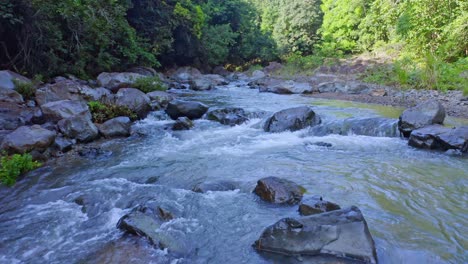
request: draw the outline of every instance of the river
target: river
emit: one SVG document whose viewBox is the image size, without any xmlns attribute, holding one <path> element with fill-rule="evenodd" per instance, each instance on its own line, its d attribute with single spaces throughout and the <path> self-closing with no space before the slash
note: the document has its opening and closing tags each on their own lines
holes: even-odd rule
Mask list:
<svg viewBox="0 0 468 264">
<path fill-rule="evenodd" d="M 397 116 L 400 110 L 396 109 L 335 102 L 298 95 L 277 95 L 250 89 L 243 83 L 234 83 L 209 92 L 177 91 L 180 97 L 203 102 L 212 107 L 241 107 L 252 112 L 271 114 L 276 111 L 300 105 L 311 105 L 324 122 L 321 128 L 272 134 L 264 132 L 262 127 L 265 117 L 254 118 L 242 125 L 231 127 L 205 120 L 196 120 L 194 130 L 175 132 L 165 129 L 169 121 L 163 113 L 155 112 L 132 127 L 138 136 L 110 141 L 103 144 L 103 154 L 92 158 L 80 157 L 70 160 L 62 159 L 58 164 L 44 167 L 29 174 L 12 188 L 0 187 L 0 263 L 270 263 L 270 260 L 258 254 L 251 246 L 266 227 L 285 217 L 298 217 L 297 207 L 272 206 L 261 201 L 252 192 L 258 179 L 268 176 L 276 176 L 289 179 L 306 187 L 308 195 L 319 195 L 344 207 L 355 205 L 362 210 L 374 238 L 380 263 L 468 263 L 468 193 L 468 159 L 447 154 L 413 149 L 396 133 L 396 121 L 383 118 Z M 153 248 L 144 239 L 126 235 L 116 228 L 117 221 L 134 207 L 145 202 L 164 206 L 177 217 L 162 226 L 159 232 L 171 237 L 176 245 L 190 249 L 190 254 L 180 255 Z M 190 190 L 198 183 L 214 180 L 234 180 L 240 183 L 240 189 L 226 192 L 195 193 Z M 331 143 L 332 147 L 316 146 L 317 142 Z"/>
</svg>

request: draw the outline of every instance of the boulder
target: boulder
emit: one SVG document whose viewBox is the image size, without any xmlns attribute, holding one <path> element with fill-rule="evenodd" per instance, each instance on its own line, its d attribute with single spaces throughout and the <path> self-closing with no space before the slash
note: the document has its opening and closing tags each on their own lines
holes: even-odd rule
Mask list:
<svg viewBox="0 0 468 264">
<path fill-rule="evenodd" d="M 263 71 L 259 70 L 255 70 L 252 74 L 252 79 L 256 80 L 261 79 L 266 77 L 266 75 Z"/>
<path fill-rule="evenodd" d="M 231 107 L 227 108 L 213 110 L 210 110 L 207 114 L 207 119 L 218 122 L 224 125 L 228 125 L 232 126 L 241 124 L 249 120 L 246 113 L 245 112 L 242 108 L 234 108 Z"/>
<path fill-rule="evenodd" d="M 323 93 L 338 93 L 355 94 L 359 94 L 370 93 L 373 89 L 372 85 L 371 85 L 357 81 L 350 81 L 332 80 L 334 81 L 329 81 L 323 82 L 317 85 L 317 88 L 318 92 Z"/>
<path fill-rule="evenodd" d="M 78 81 L 74 81 L 66 79 L 60 79 L 54 83 L 48 84 L 36 90 L 35 97 L 36 95 L 36 102 L 41 106 L 48 103 L 57 101 L 68 100 L 89 100 L 98 101 L 102 99 L 102 98 L 111 94 L 109 90 L 102 88 L 92 88 Z"/>
<path fill-rule="evenodd" d="M 340 210 L 341 208 L 340 206 L 334 203 L 328 201 L 324 201 L 321 196 L 320 198 L 312 197 L 308 197 L 303 199 L 299 206 L 299 213 L 304 216 L 307 216 L 331 211 Z"/>
<path fill-rule="evenodd" d="M 108 89 L 112 91 L 112 92 L 116 92 L 121 88 L 127 87 L 131 87 L 135 82 L 136 80 L 140 78 L 144 78 L 145 76 L 138 73 L 130 72 L 123 72 L 119 73 L 111 72 L 113 73 L 104 72 L 100 74 L 99 74 L 97 78 L 97 81 L 99 85 Z"/>
<path fill-rule="evenodd" d="M 91 116 L 89 109 L 86 103 L 82 101 L 64 100 L 60 101 L 56 101 L 45 104 L 41 106 L 42 112 L 45 118 L 51 121 L 56 122 L 60 120 L 72 117 L 76 115 L 84 115 Z"/>
<path fill-rule="evenodd" d="M 173 100 L 174 100 L 174 96 L 166 92 L 162 91 L 152 91 L 154 92 L 147 93 L 147 96 L 151 99 L 149 100 L 154 101 L 163 107 L 167 107 L 168 103 Z"/>
<path fill-rule="evenodd" d="M 400 131 L 405 137 L 409 137 L 412 131 L 429 125 L 436 124 L 443 124 L 446 115 L 444 107 L 436 100 L 430 100 L 420 104 L 416 106 L 405 110 L 402 114 L 399 119 L 398 127 Z"/>
<path fill-rule="evenodd" d="M 166 112 L 172 119 L 176 120 L 180 117 L 187 117 L 191 119 L 192 120 L 201 118 L 208 110 L 208 106 L 205 105 L 199 102 L 190 101 L 174 100 L 167 105 Z"/>
<path fill-rule="evenodd" d="M 154 209 L 146 206 L 141 205 L 135 208 L 128 214 L 122 217 L 117 223 L 117 227 L 125 232 L 148 239 L 151 244 L 161 249 L 167 248 L 169 252 L 179 254 L 187 254 L 190 250 L 187 246 L 182 243 L 179 243 L 178 239 L 171 236 L 163 232 L 158 232 L 160 229 L 162 224 L 167 221 L 173 219 L 173 217 L 171 213 L 160 207 Z"/>
<path fill-rule="evenodd" d="M 173 125 L 172 128 L 172 130 L 177 131 L 183 130 L 187 130 L 191 129 L 194 125 L 192 121 L 189 118 L 185 117 L 179 117 Z"/>
<path fill-rule="evenodd" d="M 224 77 L 225 77 L 232 73 L 227 70 L 222 66 L 216 66 L 215 68 L 214 66 L 213 72 L 212 70 L 213 74 L 220 75 Z"/>
<path fill-rule="evenodd" d="M 89 142 L 97 138 L 99 133 L 98 129 L 92 122 L 89 116 L 85 114 L 77 115 L 72 117 L 60 120 L 58 123 L 58 128 L 66 137 L 78 140 L 80 142 Z"/>
<path fill-rule="evenodd" d="M 133 111 L 137 114 L 139 118 L 145 118 L 151 110 L 150 99 L 146 94 L 141 91 L 137 89 L 131 88 L 121 88 L 117 93 L 115 97 L 115 104 L 121 106 L 127 107 Z"/>
<path fill-rule="evenodd" d="M 19 103 L 23 103 L 24 101 L 22 95 L 15 91 L 15 90 L 0 88 L 0 101 L 4 102 Z"/>
<path fill-rule="evenodd" d="M 205 193 L 209 191 L 232 191 L 238 189 L 239 189 L 239 185 L 237 182 L 225 180 L 220 180 L 218 181 L 204 182 L 196 185 L 192 190 L 193 191 L 199 193 Z"/>
<path fill-rule="evenodd" d="M 6 135 L 2 143 L 1 148 L 5 150 L 10 153 L 24 153 L 29 152 L 33 150 L 43 151 L 53 143 L 56 136 L 56 132 L 45 129 L 38 125 L 31 126 L 22 126 L 18 128 L 11 133 Z"/>
<path fill-rule="evenodd" d="M 313 92 L 314 91 L 312 87 L 309 83 L 305 82 L 297 82 L 290 80 L 288 81 L 281 81 L 273 82 L 273 81 L 264 86 L 260 86 L 259 91 L 262 92 L 269 92 L 279 94 L 308 94 Z"/>
<path fill-rule="evenodd" d="M 112 119 L 111 119 L 98 126 L 99 131 L 103 136 L 107 138 L 118 137 L 128 137 L 130 134 L 130 130 L 132 122 L 131 121 L 129 117 L 117 117 Z"/>
<path fill-rule="evenodd" d="M 190 67 L 183 67 L 178 69 L 174 72 L 174 73 L 170 75 L 170 78 L 178 82 L 186 83 L 201 75 L 201 72 L 197 69 Z"/>
<path fill-rule="evenodd" d="M 310 126 L 314 126 L 320 124 L 321 120 L 310 107 L 304 106 L 300 106 L 302 107 L 297 107 L 283 110 L 276 113 L 265 122 L 264 129 L 267 132 L 281 132 L 289 130 L 290 131 L 296 131 Z"/>
<path fill-rule="evenodd" d="M 446 151 L 446 150 L 453 149 L 458 150 L 464 153 L 468 152 L 468 126 L 464 126 L 456 128 L 449 128 L 439 125 L 431 125 L 419 129 L 413 130 L 410 136 L 408 143 L 409 145 L 417 148 L 426 149 L 430 149 Z"/>
<path fill-rule="evenodd" d="M 2 70 L 4 71 L 0 71 L 0 89 L 14 90 L 15 86 L 14 82 L 15 80 L 19 82 L 32 83 L 31 80 L 21 75 L 11 71 L 7 70 Z"/>
<path fill-rule="evenodd" d="M 15 103 L 7 102 L 0 102 L 0 130 L 14 130 L 21 126 L 24 126 L 27 122 L 27 121 L 24 117 L 25 108 Z"/>
<path fill-rule="evenodd" d="M 284 179 L 275 177 L 268 177 L 259 180 L 255 189 L 254 188 L 254 193 L 258 195 L 261 199 L 267 202 L 278 204 L 287 204 L 291 205 L 299 203 L 301 200 L 305 191 L 303 187 L 289 180 Z"/>
<path fill-rule="evenodd" d="M 190 87 L 192 90 L 199 91 L 204 91 L 213 89 L 215 86 L 224 85 L 228 84 L 227 80 L 223 77 L 219 75 L 213 74 L 209 74 L 205 75 L 201 75 L 193 77 L 190 81 Z"/>
<path fill-rule="evenodd" d="M 285 218 L 270 226 L 265 229 L 259 239 L 254 243 L 253 247 L 260 252 L 267 252 L 291 256 L 306 256 L 310 255 L 315 256 L 325 256 L 329 255 L 341 258 L 354 260 L 373 264 L 377 264 L 377 258 L 374 240 L 369 232 L 367 224 L 361 212 L 357 207 L 354 206 L 349 208 L 311 216 L 305 217 L 299 219 Z"/>
<path fill-rule="evenodd" d="M 54 148 L 62 152 L 67 152 L 71 150 L 73 146 L 74 145 L 76 144 L 76 140 L 72 139 L 69 139 L 62 136 L 57 136 L 59 137 L 56 137 L 54 142 L 53 145 Z"/>
<path fill-rule="evenodd" d="M 275 62 L 270 62 L 268 66 L 263 69 L 264 72 L 269 73 L 273 73 L 277 72 L 283 68 L 283 65 L 281 63 Z"/>
</svg>

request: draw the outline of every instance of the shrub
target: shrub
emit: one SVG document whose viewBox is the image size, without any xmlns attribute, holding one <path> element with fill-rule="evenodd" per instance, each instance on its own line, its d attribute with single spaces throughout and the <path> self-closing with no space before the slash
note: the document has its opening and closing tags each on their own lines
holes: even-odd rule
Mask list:
<svg viewBox="0 0 468 264">
<path fill-rule="evenodd" d="M 102 123 L 110 119 L 121 116 L 126 116 L 133 120 L 137 120 L 137 114 L 133 111 L 127 107 L 123 106 L 119 106 L 115 104 L 109 103 L 103 103 L 96 101 L 89 101 L 88 104 L 92 117 L 93 121 L 97 123 Z"/>
<path fill-rule="evenodd" d="M 7 186 L 11 186 L 15 184 L 18 176 L 42 166 L 42 164 L 36 161 L 32 161 L 32 156 L 29 154 L 16 154 L 12 156 L 5 156 L 1 157 L 0 162 L 1 166 L 0 171 L 0 182 Z"/>
<path fill-rule="evenodd" d="M 20 94 L 22 95 L 24 99 L 28 100 L 33 98 L 35 94 L 36 89 L 33 83 L 20 81 L 15 79 L 13 79 L 13 82 L 15 86 L 15 90 Z"/>
<path fill-rule="evenodd" d="M 140 78 L 136 79 L 133 85 L 133 87 L 140 90 L 145 93 L 148 93 L 154 91 L 166 91 L 167 87 L 163 84 L 158 76 L 153 76 L 155 77 L 148 77 Z"/>
</svg>

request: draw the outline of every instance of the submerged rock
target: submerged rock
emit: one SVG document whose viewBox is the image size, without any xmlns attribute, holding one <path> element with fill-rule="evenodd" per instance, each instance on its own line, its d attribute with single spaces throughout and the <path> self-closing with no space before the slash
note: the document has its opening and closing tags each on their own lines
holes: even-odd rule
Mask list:
<svg viewBox="0 0 468 264">
<path fill-rule="evenodd" d="M 287 218 L 281 220 L 271 226 L 266 228 L 260 237 L 253 245 L 256 250 L 262 252 L 268 252 L 290 256 L 305 255 L 331 255 L 340 258 L 347 258 L 357 260 L 366 263 L 377 263 L 377 258 L 375 244 L 369 230 L 366 222 L 361 212 L 357 207 L 354 206 L 349 208 L 316 215 L 305 217 L 299 219 Z"/>
<path fill-rule="evenodd" d="M 232 126 L 241 124 L 249 120 L 245 112 L 242 108 L 224 108 L 222 109 L 218 109 L 209 111 L 207 114 L 207 119 L 214 121 L 216 121 L 224 125 L 228 125 Z"/>
<path fill-rule="evenodd" d="M 258 180 L 255 190 L 254 188 L 254 193 L 258 195 L 263 201 L 279 204 L 287 204 L 291 205 L 299 203 L 301 200 L 305 191 L 303 187 L 289 180 L 284 179 L 275 177 L 269 177 Z"/>
<path fill-rule="evenodd" d="M 208 110 L 208 106 L 205 105 L 199 102 L 188 101 L 176 100 L 172 100 L 168 105 L 166 109 L 166 113 L 174 120 L 176 120 L 180 117 L 187 117 L 192 120 L 201 118 Z"/>
<path fill-rule="evenodd" d="M 409 109 L 405 110 L 399 119 L 398 127 L 400 131 L 405 137 L 409 137 L 412 131 L 429 125 L 436 124 L 443 124 L 446 114 L 444 107 L 436 100 L 429 100 Z"/>
<path fill-rule="evenodd" d="M 197 185 L 192 189 L 194 192 L 201 193 L 205 193 L 209 191 L 232 191 L 238 189 L 239 187 L 237 182 L 225 180 L 219 180 L 221 181 L 204 182 Z"/>
<path fill-rule="evenodd" d="M 11 133 L 5 136 L 2 143 L 1 148 L 10 153 L 24 153 L 29 152 L 33 150 L 43 151 L 53 143 L 56 136 L 56 132 L 45 129 L 38 125 L 34 125 L 30 127 L 28 126 L 22 126 L 18 128 Z"/>
<path fill-rule="evenodd" d="M 300 203 L 299 208 L 299 212 L 300 214 L 305 216 L 323 213 L 326 212 L 333 211 L 341 209 L 342 208 L 338 205 L 334 203 L 327 201 L 323 201 L 322 197 L 316 198 L 318 197 L 309 197 L 307 198 L 306 198 Z"/>
<path fill-rule="evenodd" d="M 300 106 L 302 107 L 297 107 L 283 110 L 276 113 L 265 122 L 264 129 L 267 132 L 281 132 L 289 130 L 290 131 L 295 131 L 311 126 L 317 125 L 321 123 L 320 117 L 316 115 L 312 108 L 305 106 Z"/>
<path fill-rule="evenodd" d="M 172 130 L 176 131 L 187 130 L 191 129 L 194 125 L 192 121 L 189 118 L 185 117 L 179 117 L 173 125 L 172 128 Z"/>
</svg>

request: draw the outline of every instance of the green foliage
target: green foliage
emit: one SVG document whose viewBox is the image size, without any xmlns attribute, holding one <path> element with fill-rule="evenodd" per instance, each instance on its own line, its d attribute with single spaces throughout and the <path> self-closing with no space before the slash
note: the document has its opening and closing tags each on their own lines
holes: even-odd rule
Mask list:
<svg viewBox="0 0 468 264">
<path fill-rule="evenodd" d="M 133 87 L 140 90 L 145 93 L 147 93 L 155 91 L 166 91 L 167 87 L 163 84 L 158 76 L 152 76 L 154 77 L 149 77 L 139 78 L 134 82 Z"/>
<path fill-rule="evenodd" d="M 137 120 L 137 114 L 133 111 L 127 107 L 123 106 L 119 106 L 111 103 L 104 103 L 96 101 L 89 101 L 88 104 L 90 111 L 92 115 L 93 122 L 99 123 L 103 123 L 108 120 L 114 118 L 121 116 L 126 116 L 133 120 Z"/>
<path fill-rule="evenodd" d="M 224 25 L 210 26 L 205 28 L 202 39 L 202 45 L 204 57 L 206 62 L 213 65 L 219 64 L 227 60 L 231 46 L 235 43 L 235 38 L 239 35 L 233 32 L 229 24 Z"/>
<path fill-rule="evenodd" d="M 0 173 L 0 182 L 7 186 L 11 186 L 15 184 L 18 177 L 23 174 L 30 171 L 42 166 L 42 164 L 36 161 L 33 161 L 31 154 L 16 154 L 12 156 L 7 156 L 5 155 L 0 158 L 0 166 L 1 164 Z"/>
<path fill-rule="evenodd" d="M 33 98 L 35 94 L 36 90 L 35 86 L 34 84 L 30 82 L 26 82 L 15 79 L 13 79 L 13 82 L 15 87 L 15 91 L 16 91 L 23 96 L 24 99 L 28 100 Z"/>
</svg>

